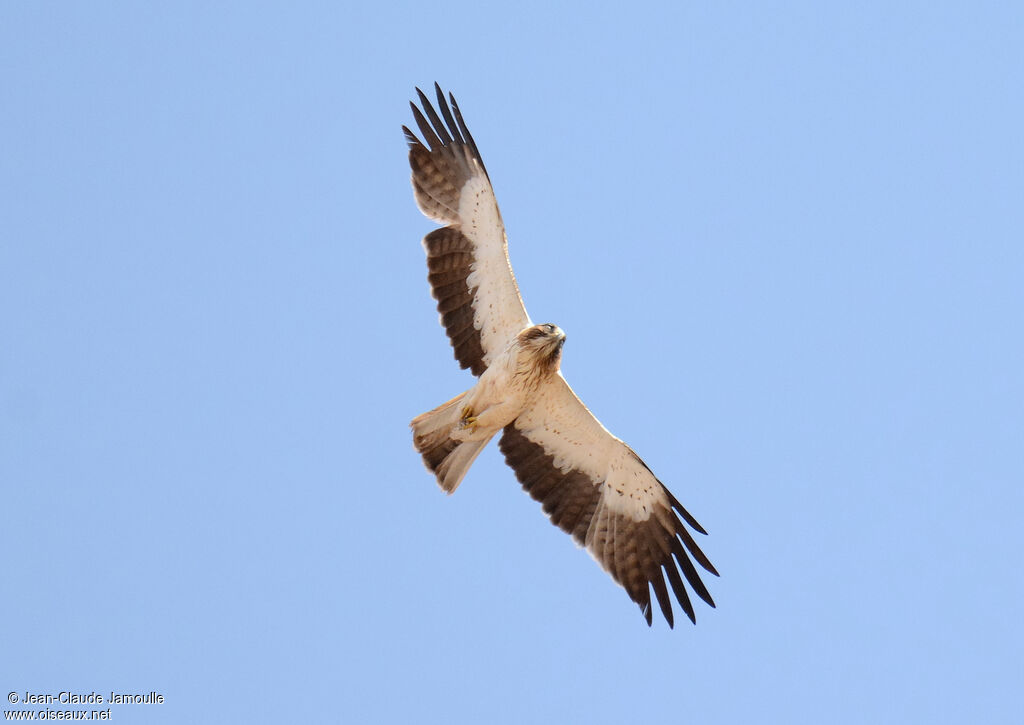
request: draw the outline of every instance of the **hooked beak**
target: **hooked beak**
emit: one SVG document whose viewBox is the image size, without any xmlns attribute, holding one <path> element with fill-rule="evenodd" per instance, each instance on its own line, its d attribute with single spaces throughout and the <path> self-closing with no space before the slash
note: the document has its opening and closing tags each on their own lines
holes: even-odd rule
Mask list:
<svg viewBox="0 0 1024 725">
<path fill-rule="evenodd" d="M 559 329 L 557 337 L 554 340 L 554 347 L 556 353 L 560 353 L 565 343 L 566 339 L 566 335 L 563 331 Z"/>
</svg>

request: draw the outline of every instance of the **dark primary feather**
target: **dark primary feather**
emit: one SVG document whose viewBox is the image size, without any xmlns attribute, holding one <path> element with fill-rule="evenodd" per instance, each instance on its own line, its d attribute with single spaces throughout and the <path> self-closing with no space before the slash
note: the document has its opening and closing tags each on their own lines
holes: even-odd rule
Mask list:
<svg viewBox="0 0 1024 725">
<path fill-rule="evenodd" d="M 458 127 L 462 134 L 466 143 L 471 150 L 474 156 L 479 162 L 481 167 L 486 175 L 488 175 L 480 153 L 474 140 L 465 123 L 457 103 L 453 95 L 449 94 L 452 108 L 454 112 Z M 440 97 L 440 87 L 435 83 L 435 87 Z"/>
<path fill-rule="evenodd" d="M 672 510 L 660 507 L 645 521 L 635 521 L 600 505 L 604 486 L 577 470 L 562 471 L 555 466 L 553 457 L 545 453 L 542 446 L 529 440 L 513 423 L 505 427 L 499 446 L 506 460 L 527 492 L 540 502 L 553 523 L 571 535 L 581 546 L 588 546 L 594 556 L 640 607 L 648 624 L 652 623 L 650 591 L 652 587 L 659 607 L 671 627 L 675 623 L 665 579 L 666 575 L 677 600 L 691 621 L 695 622 L 695 612 L 679 571 L 694 592 L 710 606 L 715 604 L 688 555 L 687 549 L 701 565 L 714 575 L 718 574 Z"/>
</svg>

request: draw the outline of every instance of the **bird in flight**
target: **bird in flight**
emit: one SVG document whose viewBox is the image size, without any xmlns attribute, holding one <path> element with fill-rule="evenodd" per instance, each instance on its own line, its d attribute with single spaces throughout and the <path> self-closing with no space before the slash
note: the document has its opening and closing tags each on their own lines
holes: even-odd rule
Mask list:
<svg viewBox="0 0 1024 725">
<path fill-rule="evenodd" d="M 670 628 L 675 623 L 666 581 L 691 622 L 697 620 L 684 582 L 711 607 L 715 605 L 693 562 L 712 574 L 719 575 L 686 527 L 707 533 L 626 443 L 609 433 L 575 394 L 559 371 L 566 334 L 553 323 L 534 324 L 526 312 L 508 256 L 504 226 L 484 163 L 453 96 L 446 98 L 436 83 L 437 110 L 423 92 L 416 89 L 422 109 L 410 103 L 422 141 L 405 125 L 415 199 L 422 213 L 442 225 L 424 237 L 431 291 L 458 363 L 478 378 L 473 387 L 412 421 L 414 445 L 444 492 L 453 493 L 482 449 L 500 432 L 499 448 L 524 489 L 541 505 L 551 521 L 585 547 L 640 608 L 649 626 L 652 622 L 651 589 Z"/>
</svg>

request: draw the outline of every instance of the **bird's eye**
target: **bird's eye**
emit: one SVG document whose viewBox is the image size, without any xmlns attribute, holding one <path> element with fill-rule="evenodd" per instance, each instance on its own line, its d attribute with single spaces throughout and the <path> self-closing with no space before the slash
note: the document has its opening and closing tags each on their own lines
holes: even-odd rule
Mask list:
<svg viewBox="0 0 1024 725">
<path fill-rule="evenodd" d="M 549 323 L 544 325 L 544 327 L 549 334 L 554 332 L 555 328 L 556 327 L 552 324 Z"/>
</svg>

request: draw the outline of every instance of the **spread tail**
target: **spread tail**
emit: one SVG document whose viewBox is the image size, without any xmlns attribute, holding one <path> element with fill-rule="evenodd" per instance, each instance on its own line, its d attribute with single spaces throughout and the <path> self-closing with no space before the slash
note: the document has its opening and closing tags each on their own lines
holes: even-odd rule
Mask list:
<svg viewBox="0 0 1024 725">
<path fill-rule="evenodd" d="M 415 418 L 411 423 L 415 447 L 421 454 L 426 465 L 436 476 L 438 483 L 445 492 L 451 494 L 458 487 L 473 462 L 491 438 L 461 442 L 451 438 L 452 431 L 458 427 L 461 421 L 462 401 L 467 393 L 462 393 L 444 404 Z"/>
</svg>

